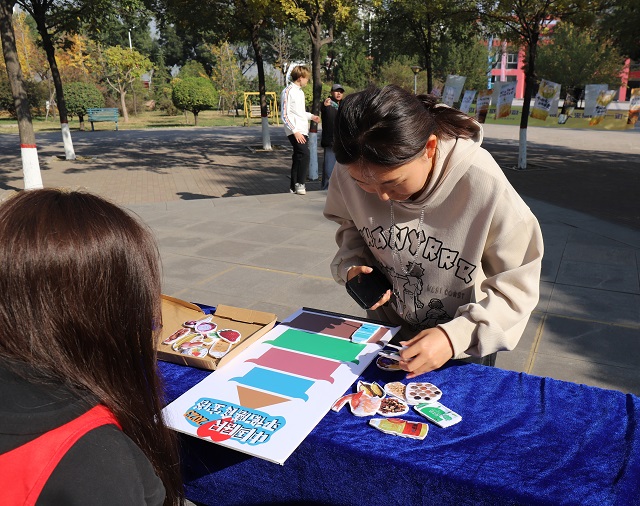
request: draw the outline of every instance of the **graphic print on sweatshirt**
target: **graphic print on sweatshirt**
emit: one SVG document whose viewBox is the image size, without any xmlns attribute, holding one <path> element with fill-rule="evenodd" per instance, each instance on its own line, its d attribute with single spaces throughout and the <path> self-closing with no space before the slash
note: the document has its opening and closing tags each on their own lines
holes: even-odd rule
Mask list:
<svg viewBox="0 0 640 506">
<path fill-rule="evenodd" d="M 372 230 L 366 227 L 358 230 L 370 249 L 389 250 L 386 254 L 393 258 L 390 244 L 397 253 L 397 261 L 404 263 L 403 268 L 388 265 L 384 266 L 394 286 L 395 296 L 392 301 L 395 311 L 411 324 L 418 328 L 430 328 L 451 320 L 454 316 L 447 311 L 441 297 L 459 299 L 455 304 L 455 308 L 469 300 L 476 265 L 460 257 L 459 251 L 446 247 L 445 242 L 433 236 L 427 236 L 423 231 L 395 225 L 393 231 L 395 236 L 391 242 L 389 230 L 379 226 Z M 432 271 L 434 267 L 449 274 L 451 278 L 450 286 L 440 286 L 428 284 L 425 268 Z M 467 287 L 457 291 L 449 287 L 459 285 L 461 279 Z"/>
</svg>

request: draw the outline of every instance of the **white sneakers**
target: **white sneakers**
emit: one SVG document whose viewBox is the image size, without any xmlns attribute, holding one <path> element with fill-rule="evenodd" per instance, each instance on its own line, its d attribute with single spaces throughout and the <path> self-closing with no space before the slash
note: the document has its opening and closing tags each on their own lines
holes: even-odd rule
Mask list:
<svg viewBox="0 0 640 506">
<path fill-rule="evenodd" d="M 293 186 L 295 186 L 295 193 L 299 195 L 305 195 L 306 193 L 306 189 L 304 184 L 297 184 L 297 183 Z"/>
</svg>

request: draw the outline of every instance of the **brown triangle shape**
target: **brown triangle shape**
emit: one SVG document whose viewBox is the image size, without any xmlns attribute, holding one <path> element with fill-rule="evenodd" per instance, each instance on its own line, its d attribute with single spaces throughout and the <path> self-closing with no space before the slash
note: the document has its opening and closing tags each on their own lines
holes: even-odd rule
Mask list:
<svg viewBox="0 0 640 506">
<path fill-rule="evenodd" d="M 239 397 L 240 405 L 247 408 L 256 409 L 262 407 L 289 401 L 290 399 L 278 396 L 238 385 L 237 388 Z"/>
</svg>

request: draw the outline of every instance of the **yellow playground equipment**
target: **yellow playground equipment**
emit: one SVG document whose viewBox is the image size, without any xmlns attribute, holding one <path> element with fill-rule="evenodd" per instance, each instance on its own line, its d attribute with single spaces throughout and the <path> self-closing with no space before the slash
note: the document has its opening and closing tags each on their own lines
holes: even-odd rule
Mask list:
<svg viewBox="0 0 640 506">
<path fill-rule="evenodd" d="M 259 92 L 244 92 L 244 114 L 245 118 L 244 123 L 245 126 L 249 124 L 251 118 L 261 118 L 261 113 L 259 100 L 260 100 Z M 275 118 L 276 125 L 279 125 L 278 103 L 276 93 L 274 92 L 266 92 L 267 108 L 267 117 L 272 120 Z"/>
</svg>

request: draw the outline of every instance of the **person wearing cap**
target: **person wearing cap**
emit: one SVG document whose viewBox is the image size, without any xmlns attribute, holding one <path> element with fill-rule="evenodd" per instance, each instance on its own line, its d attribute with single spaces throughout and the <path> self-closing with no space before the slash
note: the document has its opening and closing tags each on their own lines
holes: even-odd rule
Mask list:
<svg viewBox="0 0 640 506">
<path fill-rule="evenodd" d="M 324 149 L 324 154 L 322 178 L 322 189 L 327 191 L 332 171 L 336 161 L 333 149 L 333 139 L 334 125 L 339 105 L 344 95 L 344 89 L 342 85 L 335 83 L 331 88 L 330 96 L 325 99 L 321 112 L 322 124 L 322 132 L 321 145 Z"/>
</svg>

